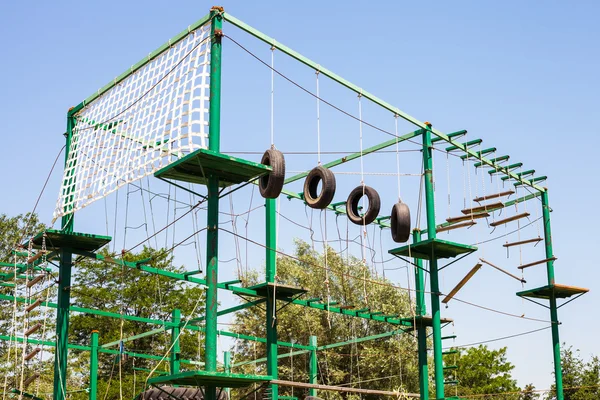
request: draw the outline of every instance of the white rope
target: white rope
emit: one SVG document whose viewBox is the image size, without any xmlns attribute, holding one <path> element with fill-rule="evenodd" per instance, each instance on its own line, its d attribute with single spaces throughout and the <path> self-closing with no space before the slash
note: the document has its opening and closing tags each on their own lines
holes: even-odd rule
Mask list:
<svg viewBox="0 0 600 400">
<path fill-rule="evenodd" d="M 396 141 L 396 156 L 397 178 L 398 199 L 399 200 L 397 201 L 402 202 L 401 194 L 400 177 L 401 174 L 400 171 L 399 146 L 399 142 L 398 139 Z M 398 115 L 397 114 L 394 116 L 395 120 L 395 132 L 396 138 L 398 138 Z"/>
<path fill-rule="evenodd" d="M 271 49 L 271 86 L 270 109 L 270 130 L 271 148 L 275 148 L 274 141 L 274 55 L 275 47 L 273 46 L 269 49 Z"/>
<path fill-rule="evenodd" d="M 317 148 L 318 164 L 320 167 L 321 163 L 321 149 L 320 126 L 320 95 L 319 74 L 319 70 L 317 70 L 315 74 L 316 74 L 316 93 L 317 115 Z"/>
</svg>

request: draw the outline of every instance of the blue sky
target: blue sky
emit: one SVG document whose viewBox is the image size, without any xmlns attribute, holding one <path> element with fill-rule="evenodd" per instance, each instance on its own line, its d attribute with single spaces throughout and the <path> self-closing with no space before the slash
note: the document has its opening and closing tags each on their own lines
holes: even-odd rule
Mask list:
<svg viewBox="0 0 600 400">
<path fill-rule="evenodd" d="M 596 317 L 598 272 L 594 258 L 598 220 L 595 209 L 598 191 L 594 184 L 599 138 L 597 124 L 599 98 L 598 3 L 593 1 L 415 2 L 295 2 L 255 2 L 227 1 L 222 3 L 228 12 L 422 121 L 428 120 L 445 133 L 467 128 L 470 140 L 477 137 L 544 175 L 549 175 L 550 197 L 558 282 L 589 287 L 592 292 L 560 310 L 561 339 L 581 349 L 583 356 L 600 353 L 594 333 L 599 327 Z M 30 211 L 63 140 L 65 112 L 208 11 L 212 4 L 180 0 L 175 6 L 159 1 L 54 2 L 5 2 L 0 5 L 0 40 L 4 57 L 0 69 L 3 80 L 0 102 L 4 141 L 1 212 L 11 215 Z M 262 151 L 268 147 L 270 73 L 226 40 L 224 46 L 223 151 Z M 279 79 L 276 83 L 275 130 L 277 146 L 284 150 L 316 150 L 314 101 Z M 516 365 L 515 374 L 521 385 L 532 382 L 539 388 L 549 387 L 551 379 L 550 331 L 491 344 L 509 347 L 509 360 Z M 468 343 L 530 330 L 541 326 L 512 318 L 502 317 L 457 304 L 447 311 L 456 320 L 457 344 Z M 484 272 L 464 295 L 464 299 L 494 308 L 547 320 L 546 310 L 519 301 L 513 292 L 521 289 L 491 272 Z M 322 145 L 328 151 L 358 150 L 358 124 L 325 109 Z M 276 53 L 276 67 L 313 91 L 315 74 Z M 357 109 L 356 98 L 330 82 L 323 82 L 323 97 L 354 113 Z M 43 221 L 51 218 L 60 179 L 59 173 L 53 175 L 38 209 Z M 268 62 L 270 53 L 267 47 L 227 24 L 224 32 L 247 46 Z M 366 103 L 364 119 L 393 131 L 393 117 Z M 438 214 L 445 214 L 445 156 L 436 158 L 439 175 Z M 365 160 L 366 171 L 395 172 L 395 160 L 385 157 Z M 394 176 L 389 180 L 372 178 L 390 207 L 396 192 Z M 470 261 L 445 273 L 443 285 L 450 289 L 472 265 Z M 465 198 L 460 165 L 451 160 L 453 195 Z M 303 170 L 314 166 L 317 157 L 288 159 L 289 170 Z M 104 233 L 103 222 L 95 224 L 91 215 L 76 230 Z M 419 173 L 418 156 L 403 159 L 403 173 Z M 417 203 L 414 181 L 403 186 L 415 216 Z M 281 236 L 280 246 L 291 252 L 291 237 L 302 235 L 289 228 Z M 527 271 L 529 282 L 543 284 L 544 268 Z M 499 260 L 506 254 L 497 246 L 484 248 L 484 256 Z M 390 138 L 366 129 L 366 143 L 373 144 Z M 289 208 L 289 216 L 306 221 L 303 207 Z M 356 183 L 356 179 L 340 186 L 340 201 Z M 469 243 L 472 238 L 459 233 L 450 240 Z M 514 254 L 502 265 L 512 268 L 519 263 Z M 260 265 L 262 253 L 258 250 L 252 260 Z M 400 134 L 413 130 L 408 124 L 402 124 Z M 460 209 L 455 199 L 448 209 Z M 357 171 L 356 165 L 340 170 Z M 531 214 L 538 203 L 530 203 Z M 478 175 L 482 185 L 490 185 Z M 382 246 L 393 247 L 389 240 Z"/>
</svg>

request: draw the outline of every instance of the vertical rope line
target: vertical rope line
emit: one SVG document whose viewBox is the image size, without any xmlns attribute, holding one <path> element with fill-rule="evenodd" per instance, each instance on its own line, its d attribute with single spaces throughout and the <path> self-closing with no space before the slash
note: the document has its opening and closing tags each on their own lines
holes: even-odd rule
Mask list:
<svg viewBox="0 0 600 400">
<path fill-rule="evenodd" d="M 271 48 L 271 88 L 270 111 L 270 130 L 271 148 L 274 148 L 274 91 L 274 54 L 275 48 L 273 45 Z"/>
<path fill-rule="evenodd" d="M 362 89 L 358 96 L 359 120 L 360 155 L 361 181 L 362 191 L 362 195 L 361 199 L 363 211 L 362 223 L 361 246 L 362 253 L 363 271 L 363 289 L 365 300 L 368 306 L 368 296 L 366 288 L 366 251 L 365 244 L 367 233 L 365 220 L 364 216 L 366 212 L 365 203 L 365 192 L 364 171 L 363 148 L 363 133 L 362 110 Z"/>
<path fill-rule="evenodd" d="M 320 126 L 320 95 L 319 74 L 319 70 L 317 70 L 315 74 L 316 74 L 316 89 L 317 117 L 317 146 L 318 164 L 320 167 L 321 163 L 321 149 Z"/>
<path fill-rule="evenodd" d="M 447 182 L 447 197 L 448 203 L 447 212 L 447 216 L 450 217 L 451 207 L 451 192 L 450 175 L 449 154 L 449 152 L 446 152 L 446 162 Z"/>
<path fill-rule="evenodd" d="M 402 202 L 401 196 L 400 175 L 400 168 L 399 151 L 398 130 L 398 116 L 396 113 L 394 117 L 395 119 L 395 125 L 396 147 L 396 156 L 397 178 L 398 199 L 399 200 L 397 201 Z"/>
</svg>

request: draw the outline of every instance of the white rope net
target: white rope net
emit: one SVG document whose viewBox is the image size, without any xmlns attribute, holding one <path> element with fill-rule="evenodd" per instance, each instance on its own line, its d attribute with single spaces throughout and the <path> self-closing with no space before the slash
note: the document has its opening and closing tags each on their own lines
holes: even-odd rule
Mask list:
<svg viewBox="0 0 600 400">
<path fill-rule="evenodd" d="M 123 186 L 153 173 L 176 159 L 196 150 L 208 147 L 208 119 L 210 64 L 210 26 L 206 25 L 193 31 L 90 103 L 75 115 L 71 145 L 64 173 L 60 194 L 54 214 L 54 220 L 64 215 L 77 211 L 106 196 Z"/>
</svg>

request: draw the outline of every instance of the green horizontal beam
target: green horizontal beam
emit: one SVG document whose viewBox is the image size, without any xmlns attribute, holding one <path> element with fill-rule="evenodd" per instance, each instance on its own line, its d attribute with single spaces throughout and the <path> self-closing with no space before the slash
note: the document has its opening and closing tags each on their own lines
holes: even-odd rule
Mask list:
<svg viewBox="0 0 600 400">
<path fill-rule="evenodd" d="M 462 130 L 457 132 L 449 133 L 447 136 L 450 138 L 458 138 L 467 134 L 467 130 Z M 431 143 L 435 143 L 443 140 L 439 137 L 434 137 L 433 139 L 432 137 Z"/>
<path fill-rule="evenodd" d="M 510 156 L 508 155 L 502 155 L 504 156 L 497 157 L 490 160 L 492 163 L 497 164 L 501 162 L 506 161 L 510 159 Z M 478 162 L 473 165 L 476 168 L 483 166 L 483 165 L 488 166 L 490 165 L 486 164 L 482 163 L 484 162 Z"/>
<path fill-rule="evenodd" d="M 311 350 L 298 350 L 300 351 L 296 351 L 288 353 L 278 354 L 277 359 L 287 358 L 292 356 L 301 355 L 305 354 L 310 353 Z M 258 359 L 246 361 L 241 362 L 233 364 L 232 367 L 239 367 L 244 365 L 261 363 L 267 361 L 267 357 L 263 357 Z M 281 396 L 278 398 L 281 399 Z"/>
<path fill-rule="evenodd" d="M 535 183 L 540 182 L 547 180 L 547 176 L 541 176 L 529 180 L 529 182 Z M 513 184 L 515 185 L 513 186 L 519 186 L 523 184 L 522 182 L 517 182 Z"/>
<path fill-rule="evenodd" d="M 119 340 L 107 343 L 99 347 L 104 348 L 108 348 L 113 346 L 118 345 L 122 342 L 124 343 L 132 341 L 138 339 L 156 334 L 165 332 L 165 328 L 163 327 L 164 328 L 159 328 L 128 337 L 121 340 Z"/>
<path fill-rule="evenodd" d="M 321 346 L 317 347 L 317 351 L 320 351 L 344 346 L 363 342 L 368 341 L 376 340 L 405 333 L 410 330 L 404 329 L 399 329 L 381 334 L 372 335 L 343 342 L 335 343 Z"/>
<path fill-rule="evenodd" d="M 518 176 L 521 177 L 535 174 L 536 171 L 533 169 L 529 170 L 517 173 Z M 510 177 L 506 176 L 502 177 L 501 179 L 504 181 L 511 179 Z"/>
<path fill-rule="evenodd" d="M 409 140 L 417 136 L 421 135 L 421 129 L 395 138 L 365 149 L 361 152 L 356 152 L 322 165 L 325 168 L 331 168 L 345 163 L 350 161 L 391 146 L 404 141 Z M 287 184 L 301 179 L 309 175 L 310 170 L 293 176 L 285 180 L 284 183 Z M 345 202 L 341 203 L 345 205 Z M 340 203 L 334 203 L 340 205 Z"/>
<path fill-rule="evenodd" d="M 180 41 L 186 37 L 191 32 L 201 27 L 210 20 L 210 14 L 208 14 L 197 21 L 152 52 L 137 63 L 133 65 L 126 71 L 117 77 L 112 81 L 87 98 L 68 112 L 70 116 L 75 114 L 98 98 L 141 68 Z"/>
<path fill-rule="evenodd" d="M 476 139 L 469 141 L 459 144 L 465 147 L 468 147 L 481 144 L 482 143 L 482 139 Z M 454 146 L 447 147 L 445 150 L 448 152 L 456 150 L 461 149 L 458 145 L 452 145 Z"/>
<path fill-rule="evenodd" d="M 428 129 L 428 125 L 362 89 L 297 52 L 282 44 L 274 39 L 241 21 L 228 13 L 223 13 L 223 19 L 242 30 L 293 58 L 323 75 L 335 81 L 343 86 L 369 100 L 399 117 L 409 122 L 422 129 Z M 476 153 L 459 143 L 455 141 L 447 135 L 436 129 L 430 128 L 431 132 L 438 137 L 461 150 L 471 157 L 475 157 L 479 159 L 485 164 L 493 168 L 497 167 L 494 163 L 482 157 L 477 157 Z M 540 191 L 545 189 L 529 182 L 522 182 L 525 184 Z M 506 171 L 506 175 L 513 175 L 511 171 Z"/>
<path fill-rule="evenodd" d="M 479 151 L 477 151 L 477 158 L 479 158 L 484 155 L 486 154 L 493 153 L 497 151 L 497 149 L 496 147 L 492 147 Z M 463 155 L 459 157 L 463 160 L 467 159 L 470 156 L 466 155 Z"/>
<path fill-rule="evenodd" d="M 249 302 L 244 303 L 227 309 L 223 310 L 217 312 L 217 316 L 221 316 L 224 315 L 241 310 L 261 304 L 267 301 L 266 297 L 257 300 Z M 195 323 L 200 322 L 205 320 L 205 316 L 200 317 L 189 320 L 189 323 Z"/>
<path fill-rule="evenodd" d="M 505 207 L 508 207 L 513 205 L 519 203 L 535 198 L 541 196 L 541 192 L 535 192 L 528 195 L 512 200 L 508 201 L 504 203 Z"/>
<path fill-rule="evenodd" d="M 518 168 L 523 166 L 523 162 L 519 162 L 504 167 L 500 166 L 488 171 L 490 175 L 498 172 L 505 173 L 513 169 Z M 518 180 L 522 180 L 522 178 L 521 178 L 514 173 L 507 177 L 510 178 Z"/>
</svg>

